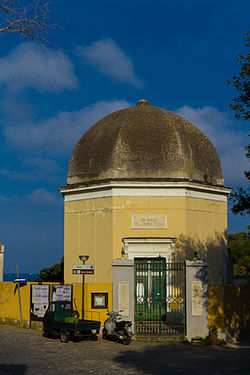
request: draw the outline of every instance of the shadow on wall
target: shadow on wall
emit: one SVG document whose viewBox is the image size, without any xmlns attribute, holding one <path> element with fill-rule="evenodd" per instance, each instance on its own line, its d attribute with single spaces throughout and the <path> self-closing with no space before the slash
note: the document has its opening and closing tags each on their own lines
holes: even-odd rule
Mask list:
<svg viewBox="0 0 250 375">
<path fill-rule="evenodd" d="M 209 324 L 215 326 L 220 330 L 225 332 L 226 339 L 242 339 L 250 336 L 250 285 L 243 285 L 208 286 L 208 304 Z"/>
<path fill-rule="evenodd" d="M 223 235 L 220 233 L 216 233 L 214 238 L 209 238 L 205 241 L 202 241 L 194 237 L 181 235 L 178 238 L 176 242 L 176 253 L 178 258 L 187 259 L 193 260 L 195 258 L 199 259 L 204 260 L 208 263 L 208 285 L 231 284 L 233 279 L 233 268 L 232 257 L 230 251 L 227 247 L 227 235 L 226 230 Z"/>
<path fill-rule="evenodd" d="M 208 265 L 208 320 L 210 328 L 214 326 L 223 333 L 224 338 L 228 340 L 232 339 L 235 340 L 250 336 L 250 285 L 233 285 L 233 264 L 231 254 L 226 245 L 226 232 L 224 235 L 216 234 L 215 238 L 202 242 L 196 239 L 190 237 L 180 236 L 176 245 L 177 253 L 180 257 L 192 259 L 197 258 L 207 261 Z M 202 268 L 195 276 L 205 283 L 206 276 Z M 203 298 L 207 297 L 205 294 Z"/>
</svg>

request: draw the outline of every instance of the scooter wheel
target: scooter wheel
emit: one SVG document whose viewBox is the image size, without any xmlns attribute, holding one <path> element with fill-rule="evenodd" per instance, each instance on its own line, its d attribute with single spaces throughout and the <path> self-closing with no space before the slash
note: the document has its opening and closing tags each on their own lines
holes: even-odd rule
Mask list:
<svg viewBox="0 0 250 375">
<path fill-rule="evenodd" d="M 102 338 L 105 340 L 107 340 L 107 333 L 105 327 L 102 332 Z"/>
<path fill-rule="evenodd" d="M 129 345 L 131 342 L 131 337 L 130 336 L 126 336 L 125 339 L 124 339 L 121 341 L 123 345 Z"/>
</svg>

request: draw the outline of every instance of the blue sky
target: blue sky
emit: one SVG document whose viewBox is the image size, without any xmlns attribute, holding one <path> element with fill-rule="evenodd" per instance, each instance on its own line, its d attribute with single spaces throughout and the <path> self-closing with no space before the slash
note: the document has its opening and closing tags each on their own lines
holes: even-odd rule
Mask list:
<svg viewBox="0 0 250 375">
<path fill-rule="evenodd" d="M 0 130 L 1 134 L 0 153 L 0 242 L 5 243 L 5 272 L 14 272 L 18 260 L 20 272 L 36 272 L 59 261 L 63 254 L 63 200 L 58 190 L 58 186 L 65 186 L 69 160 L 75 144 L 82 134 L 98 120 L 113 111 L 136 104 L 139 99 L 146 98 L 151 104 L 177 113 L 190 120 L 208 136 L 215 146 L 221 158 L 226 187 L 247 186 L 243 171 L 249 167 L 243 148 L 248 141 L 246 124 L 237 121 L 227 107 L 235 93 L 233 88 L 225 82 L 240 70 L 234 58 L 245 49 L 245 34 L 249 28 L 250 5 L 248 1 L 178 0 L 173 1 L 103 0 L 82 1 L 53 0 L 54 20 L 63 27 L 52 34 L 53 50 L 45 52 L 35 45 L 21 39 L 16 35 L 0 35 Z M 229 213 L 229 232 L 245 231 L 250 218 L 235 216 Z"/>
</svg>

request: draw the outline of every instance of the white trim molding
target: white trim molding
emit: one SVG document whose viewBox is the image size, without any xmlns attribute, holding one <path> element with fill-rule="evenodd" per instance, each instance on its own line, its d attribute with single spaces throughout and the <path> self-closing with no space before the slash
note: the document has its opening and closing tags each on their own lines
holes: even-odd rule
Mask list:
<svg viewBox="0 0 250 375">
<path fill-rule="evenodd" d="M 168 261 L 174 256 L 175 252 L 175 246 L 176 238 L 150 238 L 123 238 L 122 240 L 124 244 L 125 254 L 128 259 L 133 259 L 136 257 L 159 257 L 157 256 L 165 257 Z"/>
<path fill-rule="evenodd" d="M 231 189 L 223 187 L 198 184 L 199 183 L 185 182 L 151 182 L 145 183 L 132 182 L 128 183 L 111 181 L 111 182 L 98 184 L 89 186 L 69 187 L 63 187 L 59 189 L 64 198 L 65 203 L 66 202 L 90 199 L 113 197 L 186 197 L 224 202 L 227 202 L 227 195 L 231 193 Z"/>
</svg>

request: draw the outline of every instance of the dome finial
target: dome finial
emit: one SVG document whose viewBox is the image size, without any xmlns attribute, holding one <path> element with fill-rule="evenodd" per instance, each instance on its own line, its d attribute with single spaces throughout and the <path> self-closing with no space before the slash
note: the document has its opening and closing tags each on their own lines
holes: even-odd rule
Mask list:
<svg viewBox="0 0 250 375">
<path fill-rule="evenodd" d="M 142 99 L 138 101 L 137 106 L 137 107 L 144 106 L 150 106 L 149 102 L 145 99 Z"/>
</svg>

